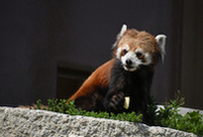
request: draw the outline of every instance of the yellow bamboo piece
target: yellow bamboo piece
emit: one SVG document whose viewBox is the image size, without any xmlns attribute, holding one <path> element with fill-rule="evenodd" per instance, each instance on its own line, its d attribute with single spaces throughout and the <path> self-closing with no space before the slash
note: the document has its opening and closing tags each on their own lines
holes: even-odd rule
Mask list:
<svg viewBox="0 0 203 137">
<path fill-rule="evenodd" d="M 130 97 L 125 97 L 124 108 L 127 109 L 129 108 L 130 101 Z"/>
</svg>

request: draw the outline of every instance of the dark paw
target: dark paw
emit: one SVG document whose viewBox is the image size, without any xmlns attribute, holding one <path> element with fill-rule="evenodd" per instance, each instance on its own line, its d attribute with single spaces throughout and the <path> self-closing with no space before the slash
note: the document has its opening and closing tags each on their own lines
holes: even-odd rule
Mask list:
<svg viewBox="0 0 203 137">
<path fill-rule="evenodd" d="M 113 95 L 109 103 L 108 107 L 109 111 L 112 111 L 119 110 L 123 109 L 124 103 L 124 93 L 122 92 L 118 92 L 117 94 Z"/>
</svg>

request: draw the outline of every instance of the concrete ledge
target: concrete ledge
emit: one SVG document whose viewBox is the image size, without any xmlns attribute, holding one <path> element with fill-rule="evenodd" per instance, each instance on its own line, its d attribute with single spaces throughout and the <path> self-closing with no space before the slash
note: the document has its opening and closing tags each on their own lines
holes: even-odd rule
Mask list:
<svg viewBox="0 0 203 137">
<path fill-rule="evenodd" d="M 56 137 L 57 136 L 63 137 L 70 136 L 68 137 L 79 136 L 95 137 L 98 136 L 143 136 L 152 137 L 156 136 L 169 137 L 198 137 L 194 134 L 167 128 L 150 126 L 140 123 L 132 124 L 134 123 L 124 121 L 112 120 L 95 118 L 91 117 L 75 116 L 40 110 L 34 110 L 18 108 L 0 107 L 0 137 L 29 136 L 52 136 Z"/>
</svg>

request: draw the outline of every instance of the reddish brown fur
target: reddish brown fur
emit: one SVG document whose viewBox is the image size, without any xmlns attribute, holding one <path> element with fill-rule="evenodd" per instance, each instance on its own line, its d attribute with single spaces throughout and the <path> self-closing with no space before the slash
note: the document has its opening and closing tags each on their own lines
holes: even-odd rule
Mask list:
<svg viewBox="0 0 203 137">
<path fill-rule="evenodd" d="M 94 91 L 95 91 L 96 88 L 100 87 L 100 88 L 104 87 L 108 87 L 110 81 L 111 71 L 111 70 L 113 66 L 114 61 L 115 63 L 115 59 L 113 59 L 109 61 L 104 64 L 95 70 L 83 84 L 79 89 L 70 99 L 71 100 L 73 100 L 77 98 L 85 95 Z"/>
</svg>

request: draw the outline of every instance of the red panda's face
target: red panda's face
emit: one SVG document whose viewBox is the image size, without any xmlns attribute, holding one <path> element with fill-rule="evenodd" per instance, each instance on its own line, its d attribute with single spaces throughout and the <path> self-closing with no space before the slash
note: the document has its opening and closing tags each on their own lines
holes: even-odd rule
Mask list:
<svg viewBox="0 0 203 137">
<path fill-rule="evenodd" d="M 146 32 L 142 31 L 140 32 L 134 29 L 130 29 L 128 30 L 124 28 L 123 30 L 123 27 L 120 34 L 120 38 L 118 35 L 118 39 L 117 41 L 115 46 L 114 44 L 114 54 L 116 57 L 117 58 L 121 60 L 123 68 L 127 71 L 136 71 L 140 66 L 144 65 L 146 66 L 147 65 L 156 64 L 161 57 L 164 52 L 164 48 L 159 47 L 159 45 L 160 43 L 162 47 L 163 45 L 163 41 L 165 46 L 165 35 L 159 35 L 159 40 L 156 36 L 156 38 L 150 34 Z"/>
<path fill-rule="evenodd" d="M 116 53 L 116 57 L 121 60 L 123 66 L 126 71 L 133 71 L 137 70 L 137 67 L 138 69 L 140 65 L 148 65 L 152 63 L 152 55 L 147 51 L 146 51 L 139 47 L 133 48 L 129 44 L 125 44 L 120 47 L 119 46 Z"/>
</svg>

